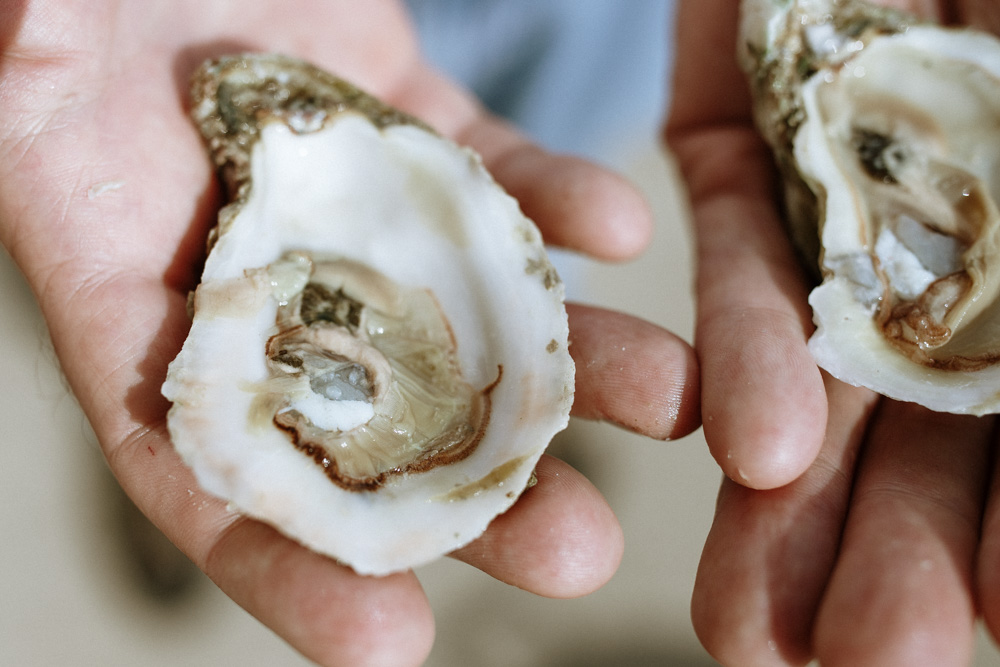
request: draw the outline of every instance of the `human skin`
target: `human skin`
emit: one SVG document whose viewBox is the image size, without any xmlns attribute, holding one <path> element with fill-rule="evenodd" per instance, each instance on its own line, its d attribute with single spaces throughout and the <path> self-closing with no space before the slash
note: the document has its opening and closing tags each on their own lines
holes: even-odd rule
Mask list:
<svg viewBox="0 0 1000 667">
<path fill-rule="evenodd" d="M 980 613 L 995 637 L 1000 629 L 1000 486 L 995 457 L 995 419 L 938 414 L 842 384 L 819 371 L 805 347 L 813 328 L 806 298 L 810 286 L 784 234 L 777 208 L 777 183 L 769 152 L 751 125 L 749 93 L 736 62 L 737 0 L 686 0 L 679 5 L 675 105 L 666 129 L 666 140 L 678 158 L 691 195 L 698 255 L 696 345 L 702 365 L 702 406 L 705 435 L 713 455 L 726 474 L 698 572 L 692 602 L 692 617 L 697 633 L 710 653 L 725 665 L 799 665 L 817 657 L 822 665 L 965 665 L 970 660 L 975 620 Z M 1000 25 L 1000 5 L 994 2 L 899 2 L 888 4 L 949 23 L 968 24 L 996 32 Z"/>
<path fill-rule="evenodd" d="M 611 260 L 630 258 L 647 244 L 652 224 L 646 204 L 624 180 L 576 159 L 547 154 L 489 115 L 468 95 L 422 63 L 408 19 L 396 1 L 380 0 L 248 2 L 232 0 L 1 0 L 0 5 L 0 240 L 27 278 L 42 309 L 63 373 L 96 432 L 110 467 L 135 504 L 224 591 L 311 660 L 326 665 L 419 665 L 429 652 L 434 633 L 432 612 L 412 572 L 369 579 L 301 547 L 265 525 L 236 515 L 223 502 L 203 494 L 174 451 L 165 430 L 166 403 L 158 389 L 189 328 L 185 305 L 204 257 L 204 242 L 220 203 L 220 189 L 186 107 L 186 79 L 203 58 L 244 50 L 276 51 L 313 61 L 430 123 L 445 135 L 479 150 L 498 181 L 517 197 L 549 242 Z M 594 486 L 564 463 L 546 456 L 537 468 L 538 482 L 478 540 L 452 555 L 501 580 L 544 596 L 571 597 L 591 592 L 610 579 L 621 557 L 623 536 L 614 516 Z M 690 347 L 661 328 L 618 313 L 577 305 L 569 307 L 573 355 L 579 364 L 576 415 L 615 422 L 656 438 L 678 437 L 698 427 L 697 363 Z M 620 353 L 622 336 L 630 341 L 628 357 Z"/>
</svg>

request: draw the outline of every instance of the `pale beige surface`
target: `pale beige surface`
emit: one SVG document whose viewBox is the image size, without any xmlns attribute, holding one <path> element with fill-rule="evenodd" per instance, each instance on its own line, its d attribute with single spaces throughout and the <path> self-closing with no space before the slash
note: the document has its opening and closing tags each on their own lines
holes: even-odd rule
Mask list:
<svg viewBox="0 0 1000 667">
<path fill-rule="evenodd" d="M 132 665 L 302 665 L 307 663 L 200 577 L 187 595 L 167 605 L 141 593 L 115 525 L 113 486 L 90 433 L 73 400 L 66 395 L 30 293 L 7 257 L 0 255 L 0 337 L 8 351 L 0 357 L 0 416 L 6 425 L 0 459 L 0 535 L 0 666 L 68 665 L 110 667 Z M 688 603 L 701 546 L 709 527 L 719 474 L 699 433 L 669 444 L 635 438 L 606 425 L 577 424 L 558 445 L 559 452 L 589 475 L 603 491 L 623 524 L 628 550 L 619 572 L 606 588 L 581 600 L 551 601 L 511 589 L 463 565 L 444 560 L 419 572 L 437 616 L 438 639 L 428 665 L 435 667 L 583 667 L 611 665 L 695 667 L 714 664 L 699 647 L 688 618 Z M 677 195 L 667 163 L 651 153 L 634 161 L 629 173 L 648 193 L 660 222 L 654 247 L 638 263 L 590 270 L 589 301 L 644 316 L 690 339 L 692 314 L 686 210 Z M 981 648 L 977 666 L 1000 665 L 995 649 Z"/>
</svg>

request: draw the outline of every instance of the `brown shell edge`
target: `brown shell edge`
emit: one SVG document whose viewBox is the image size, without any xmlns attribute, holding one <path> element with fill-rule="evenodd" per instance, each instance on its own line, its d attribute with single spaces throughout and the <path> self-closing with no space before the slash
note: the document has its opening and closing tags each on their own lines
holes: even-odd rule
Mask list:
<svg viewBox="0 0 1000 667">
<path fill-rule="evenodd" d="M 824 196 L 802 178 L 794 158 L 794 140 L 805 114 L 798 92 L 803 82 L 830 64 L 811 51 L 802 32 L 807 23 L 795 12 L 789 12 L 785 32 L 777 49 L 762 51 L 745 44 L 751 62 L 744 63 L 754 100 L 755 120 L 760 133 L 771 147 L 782 182 L 784 214 L 789 235 L 807 269 L 818 283 L 821 258 L 819 219 Z M 863 0 L 835 0 L 833 14 L 824 18 L 833 22 L 838 33 L 851 36 L 866 43 L 876 36 L 904 32 L 912 25 L 924 22 L 903 11 L 873 5 Z"/>
<path fill-rule="evenodd" d="M 251 154 L 262 127 L 271 122 L 282 122 L 298 133 L 317 131 L 339 113 L 351 111 L 364 115 L 377 127 L 406 124 L 434 131 L 421 121 L 390 106 L 348 82 L 305 61 L 279 54 L 256 54 L 246 53 L 205 61 L 191 77 L 192 116 L 201 134 L 224 186 L 229 204 L 220 211 L 218 225 L 209 235 L 209 248 L 226 228 L 249 194 Z"/>
</svg>

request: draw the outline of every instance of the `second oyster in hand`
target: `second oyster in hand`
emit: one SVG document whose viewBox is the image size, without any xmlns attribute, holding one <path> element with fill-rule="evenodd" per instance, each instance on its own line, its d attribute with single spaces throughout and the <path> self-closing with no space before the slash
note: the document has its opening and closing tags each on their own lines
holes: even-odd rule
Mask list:
<svg viewBox="0 0 1000 667">
<path fill-rule="evenodd" d="M 1000 42 L 992 35 L 925 24 L 912 17 L 858 0 L 744 0 L 740 51 L 753 88 L 757 125 L 775 152 L 785 184 L 786 213 L 794 240 L 810 262 L 817 262 L 823 281 L 810 295 L 817 330 L 808 344 L 819 365 L 841 380 L 941 411 L 979 414 L 1000 412 L 1000 117 Z"/>
<path fill-rule="evenodd" d="M 202 280 L 194 295 L 191 333 L 168 373 L 163 392 L 173 403 L 167 422 L 175 446 L 205 489 L 315 550 L 331 556 L 365 574 L 385 574 L 426 563 L 477 538 L 493 518 L 511 506 L 530 482 L 535 464 L 554 434 L 567 425 L 574 379 L 562 285 L 548 261 L 538 230 L 490 177 L 476 155 L 342 81 L 303 62 L 273 55 L 244 55 L 206 64 L 194 77 L 194 113 L 231 198 L 212 233 Z"/>
</svg>

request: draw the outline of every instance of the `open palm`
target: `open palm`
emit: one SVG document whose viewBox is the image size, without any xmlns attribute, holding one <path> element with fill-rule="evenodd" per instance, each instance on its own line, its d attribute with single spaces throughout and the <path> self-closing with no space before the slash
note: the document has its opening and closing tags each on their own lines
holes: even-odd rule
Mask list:
<svg viewBox="0 0 1000 667">
<path fill-rule="evenodd" d="M 650 233 L 649 213 L 634 191 L 616 177 L 574 159 L 548 155 L 481 110 L 473 100 L 422 64 L 406 17 L 395 2 L 374 0 L 247 2 L 224 0 L 103 1 L 79 0 L 9 0 L 0 11 L 0 239 L 28 278 L 43 311 L 64 373 L 97 434 L 112 470 L 137 505 L 233 598 L 313 660 L 326 664 L 409 664 L 423 661 L 433 638 L 433 618 L 415 577 L 409 573 L 374 580 L 305 550 L 265 525 L 239 517 L 202 492 L 172 449 L 163 426 L 167 406 L 158 389 L 187 332 L 186 295 L 194 286 L 220 195 L 206 156 L 185 108 L 187 77 L 204 58 L 244 50 L 276 51 L 311 60 L 430 123 L 443 133 L 478 149 L 494 173 L 554 242 L 612 260 L 631 256 L 644 246 Z M 592 485 L 561 462 L 545 457 L 538 467 L 539 482 L 479 540 L 455 555 L 500 579 L 546 596 L 575 596 L 594 590 L 611 576 L 621 555 L 621 534 L 614 517 Z M 665 331 L 622 315 L 580 306 L 571 307 L 573 354 L 579 361 L 577 415 L 612 420 L 661 439 L 696 427 L 696 372 L 692 350 Z"/>
</svg>

